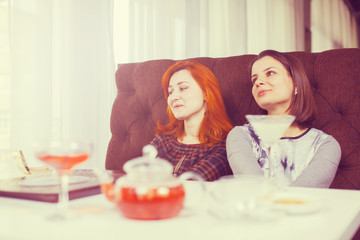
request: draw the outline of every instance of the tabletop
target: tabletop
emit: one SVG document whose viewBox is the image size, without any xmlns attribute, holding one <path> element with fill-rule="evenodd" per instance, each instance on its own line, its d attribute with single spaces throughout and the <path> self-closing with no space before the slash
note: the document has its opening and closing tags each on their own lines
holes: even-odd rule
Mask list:
<svg viewBox="0 0 360 240">
<path fill-rule="evenodd" d="M 62 222 L 49 220 L 45 217 L 56 209 L 57 204 L 11 198 L 0 197 L 0 239 L 18 240 L 27 239 L 52 239 L 56 240 L 69 239 L 168 239 L 174 240 L 179 239 L 284 239 L 351 239 L 360 225 L 360 191 L 327 189 L 297 188 L 292 187 L 283 189 L 286 193 L 299 195 L 316 196 L 321 202 L 319 209 L 309 212 L 291 212 L 275 215 L 276 217 L 262 220 L 242 218 L 236 219 L 224 219 L 212 214 L 209 210 L 206 198 L 199 211 L 189 212 L 184 211 L 174 218 L 162 220 L 133 220 L 123 217 L 112 203 L 101 194 L 73 200 L 70 203 L 70 207 L 78 214 L 76 218 Z M 197 182 L 190 183 L 190 189 L 196 187 Z"/>
</svg>

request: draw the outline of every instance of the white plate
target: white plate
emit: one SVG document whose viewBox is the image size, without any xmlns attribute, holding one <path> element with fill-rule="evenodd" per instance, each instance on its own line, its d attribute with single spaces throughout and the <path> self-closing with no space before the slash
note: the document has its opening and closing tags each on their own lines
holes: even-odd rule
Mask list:
<svg viewBox="0 0 360 240">
<path fill-rule="evenodd" d="M 321 199 L 317 198 L 313 196 L 304 194 L 286 193 L 278 193 L 273 196 L 273 209 L 283 211 L 289 214 L 307 214 L 314 213 L 320 211 L 323 205 Z"/>
<path fill-rule="evenodd" d="M 19 186 L 28 187 L 46 187 L 59 185 L 59 180 L 57 176 L 50 175 L 46 174 L 48 175 L 30 177 L 26 177 L 20 181 L 18 183 Z M 70 176 L 70 184 L 76 184 L 85 182 L 89 180 L 91 178 L 88 176 Z"/>
</svg>

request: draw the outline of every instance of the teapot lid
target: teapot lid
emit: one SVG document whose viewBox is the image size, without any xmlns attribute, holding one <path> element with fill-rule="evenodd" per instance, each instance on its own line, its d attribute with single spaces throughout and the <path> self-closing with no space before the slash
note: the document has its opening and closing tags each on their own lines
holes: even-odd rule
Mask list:
<svg viewBox="0 0 360 240">
<path fill-rule="evenodd" d="M 139 174 L 143 175 L 144 174 L 171 174 L 173 169 L 173 167 L 169 162 L 165 160 L 160 158 L 156 158 L 157 154 L 157 152 L 156 148 L 152 145 L 147 145 L 143 147 L 143 156 L 134 159 L 129 161 L 124 164 L 124 171 L 129 174 L 130 173 Z"/>
</svg>

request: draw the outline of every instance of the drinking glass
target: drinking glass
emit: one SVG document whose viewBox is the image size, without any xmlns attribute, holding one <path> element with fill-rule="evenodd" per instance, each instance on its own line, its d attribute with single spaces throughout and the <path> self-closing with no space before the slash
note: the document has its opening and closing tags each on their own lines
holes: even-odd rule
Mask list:
<svg viewBox="0 0 360 240">
<path fill-rule="evenodd" d="M 57 210 L 54 214 L 50 216 L 50 219 L 55 220 L 63 220 L 74 217 L 74 213 L 70 211 L 68 207 L 69 201 L 69 181 L 72 170 L 74 166 L 79 164 L 85 161 L 90 157 L 92 150 L 92 144 L 88 142 L 76 141 L 48 141 L 46 142 L 38 143 L 35 149 L 35 154 L 37 158 L 55 169 L 60 180 L 60 186 L 58 198 Z"/>
<path fill-rule="evenodd" d="M 285 132 L 295 119 L 295 116 L 291 115 L 246 115 L 247 120 L 253 128 L 255 132 L 264 143 L 266 147 L 266 152 L 268 157 L 269 163 L 269 173 L 264 176 L 273 179 L 274 175 L 274 163 L 271 157 L 271 149 L 274 144 L 282 137 Z"/>
<path fill-rule="evenodd" d="M 213 204 L 209 208 L 210 213 L 215 216 L 224 220 L 239 220 L 243 219 L 264 220 L 269 219 L 274 217 L 269 207 L 274 188 L 270 180 L 260 175 L 240 175 L 234 176 L 231 175 L 222 177 L 214 183 L 213 188 L 210 188 L 209 192 L 211 197 L 210 200 L 216 200 L 209 202 Z"/>
</svg>

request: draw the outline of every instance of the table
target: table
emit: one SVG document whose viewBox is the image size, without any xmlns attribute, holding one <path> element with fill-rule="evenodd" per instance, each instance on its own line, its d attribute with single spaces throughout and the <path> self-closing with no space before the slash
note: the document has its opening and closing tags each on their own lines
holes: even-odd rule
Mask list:
<svg viewBox="0 0 360 240">
<path fill-rule="evenodd" d="M 229 239 L 334 239 L 351 239 L 360 225 L 360 191 L 325 189 L 299 188 L 285 188 L 289 193 L 304 194 L 309 194 L 319 197 L 325 201 L 323 207 L 320 211 L 310 214 L 285 215 L 277 219 L 269 221 L 249 221 L 221 220 L 214 217 L 205 210 L 197 213 L 188 215 L 183 213 L 172 219 L 153 221 L 143 221 L 126 219 L 119 214 L 113 204 L 107 201 L 103 195 L 96 195 L 71 201 L 69 206 L 79 212 L 79 217 L 65 222 L 53 222 L 46 220 L 45 216 L 56 208 L 55 204 L 49 203 L 0 197 L 0 239 L 18 240 L 29 239 L 47 239 L 51 240 L 74 239 L 158 239 L 180 240 L 191 239 L 214 239 L 218 240 Z"/>
</svg>

